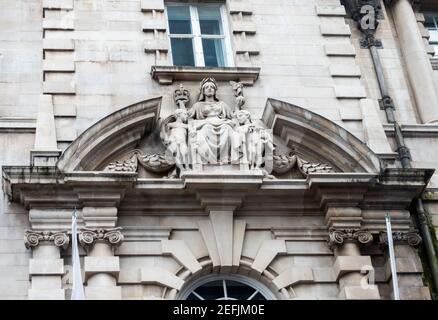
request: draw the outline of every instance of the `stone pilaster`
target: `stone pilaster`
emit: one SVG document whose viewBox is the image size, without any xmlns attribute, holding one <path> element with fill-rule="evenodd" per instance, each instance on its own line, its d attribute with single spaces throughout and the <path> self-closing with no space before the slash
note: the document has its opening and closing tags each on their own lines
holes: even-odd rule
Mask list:
<svg viewBox="0 0 438 320">
<path fill-rule="evenodd" d="M 400 295 L 400 299 L 405 300 L 419 300 L 430 299 L 430 293 L 428 288 L 423 285 L 422 274 L 423 271 L 421 262 L 415 249 L 417 247 L 421 244 L 422 239 L 417 231 L 394 231 L 392 235 L 393 237 L 394 249 L 396 260 L 396 268 Z M 389 298 L 393 300 L 393 288 L 388 248 L 388 235 L 386 232 L 382 232 L 379 237 L 380 244 L 385 253 L 386 258 L 385 271 L 385 277 L 388 281 L 390 292 Z"/>
<path fill-rule="evenodd" d="M 31 280 L 31 287 L 28 292 L 28 298 L 31 300 L 65 300 L 65 291 L 62 287 L 62 276 L 64 273 L 64 263 L 60 253 L 61 248 L 66 248 L 69 243 L 69 238 L 66 231 L 60 232 L 38 231 L 26 230 L 24 238 L 26 248 L 32 248 L 32 258 L 29 265 L 29 273 Z"/>
<path fill-rule="evenodd" d="M 406 65 L 408 75 L 415 99 L 420 117 L 423 123 L 434 123 L 438 122 L 438 94 L 435 88 L 433 72 L 429 57 L 424 45 L 422 36 L 418 26 L 417 19 L 411 4 L 410 0 L 396 0 L 391 1 L 395 27 L 398 35 L 401 48 Z"/>
<path fill-rule="evenodd" d="M 84 259 L 85 279 L 87 285 L 85 289 L 85 294 L 87 299 L 92 300 L 121 299 L 121 287 L 117 285 L 117 280 L 120 270 L 119 257 L 114 256 L 114 247 L 120 245 L 123 240 L 123 236 L 120 228 L 102 229 L 85 229 L 80 230 L 79 239 L 80 244 L 85 247 L 88 254 Z"/>
<path fill-rule="evenodd" d="M 326 219 L 329 229 L 329 236 L 328 243 L 330 248 L 334 251 L 335 257 L 335 261 L 333 267 L 334 276 L 339 285 L 339 298 L 347 300 L 376 299 L 381 299 L 377 286 L 369 283 L 367 273 L 374 272 L 370 256 L 362 256 L 359 245 L 367 245 L 373 243 L 373 237 L 371 233 L 361 227 L 362 217 L 362 213 L 361 209 L 352 206 L 350 207 L 329 207 L 326 214 Z"/>
</svg>

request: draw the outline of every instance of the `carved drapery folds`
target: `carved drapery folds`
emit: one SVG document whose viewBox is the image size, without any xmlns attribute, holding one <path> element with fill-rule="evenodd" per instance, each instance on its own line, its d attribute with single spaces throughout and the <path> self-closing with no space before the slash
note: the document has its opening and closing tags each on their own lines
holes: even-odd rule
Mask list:
<svg viewBox="0 0 438 320">
<path fill-rule="evenodd" d="M 53 242 L 55 246 L 60 247 L 66 249 L 70 241 L 67 231 L 54 232 L 48 231 L 39 231 L 25 230 L 24 242 L 27 249 L 38 246 L 41 241 L 46 241 Z"/>
<path fill-rule="evenodd" d="M 91 248 L 96 241 L 103 241 L 108 243 L 113 246 L 119 246 L 123 240 L 124 237 L 121 231 L 121 226 L 116 228 L 106 229 L 101 228 L 95 229 L 89 229 L 85 228 L 80 231 L 79 236 L 79 241 L 82 246 L 86 248 Z"/>
<path fill-rule="evenodd" d="M 336 246 L 340 246 L 347 242 L 357 242 L 360 244 L 367 245 L 373 243 L 373 235 L 368 230 L 362 229 L 359 230 L 355 229 L 337 229 L 331 228 L 329 231 L 329 237 L 328 241 L 329 247 L 333 250 Z"/>
<path fill-rule="evenodd" d="M 407 244 L 413 247 L 417 247 L 422 243 L 422 239 L 418 231 L 414 230 L 413 231 L 409 231 L 405 232 L 401 231 L 393 231 L 392 234 L 394 243 L 399 244 Z M 387 232 L 381 232 L 379 236 L 379 242 L 381 246 L 387 246 L 388 244 L 388 236 Z"/>
</svg>

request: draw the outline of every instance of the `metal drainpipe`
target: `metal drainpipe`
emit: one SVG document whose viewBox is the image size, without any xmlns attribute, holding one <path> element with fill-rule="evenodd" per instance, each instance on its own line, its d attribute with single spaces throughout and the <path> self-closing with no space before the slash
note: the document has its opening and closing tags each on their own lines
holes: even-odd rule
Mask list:
<svg viewBox="0 0 438 320">
<path fill-rule="evenodd" d="M 412 168 L 411 161 L 411 157 L 409 149 L 405 143 L 403 134 L 400 126 L 395 119 L 394 114 L 394 104 L 389 92 L 384 75 L 381 60 L 376 45 L 375 32 L 377 28 L 377 22 L 375 29 L 362 30 L 360 24 L 361 19 L 358 21 L 359 29 L 364 34 L 368 48 L 369 48 L 377 77 L 382 99 L 383 105 L 388 123 L 392 123 L 394 126 L 397 149 L 402 168 Z M 422 199 L 420 197 L 415 200 L 415 208 L 418 218 L 418 227 L 420 231 L 426 251 L 429 265 L 432 275 L 435 291 L 438 291 L 438 261 L 429 224 L 428 215 L 424 208 Z M 436 298 L 433 294 L 433 299 L 437 299 Z"/>
</svg>

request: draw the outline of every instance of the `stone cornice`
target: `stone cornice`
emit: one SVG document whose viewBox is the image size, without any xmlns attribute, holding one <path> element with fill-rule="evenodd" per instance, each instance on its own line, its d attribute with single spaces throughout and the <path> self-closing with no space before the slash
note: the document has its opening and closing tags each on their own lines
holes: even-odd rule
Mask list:
<svg viewBox="0 0 438 320">
<path fill-rule="evenodd" d="M 84 247 L 88 249 L 92 247 L 98 241 L 108 242 L 107 243 L 113 246 L 119 246 L 124 239 L 124 237 L 121 231 L 122 230 L 121 226 L 116 228 L 106 229 L 101 228 L 95 229 L 91 229 L 83 228 L 79 233 L 79 243 Z"/>
<path fill-rule="evenodd" d="M 0 132 L 3 133 L 35 133 L 36 129 L 36 119 L 32 118 L 5 117 L 1 117 L 3 118 L 0 118 Z"/>
<path fill-rule="evenodd" d="M 48 231 L 39 231 L 25 230 L 24 241 L 26 248 L 30 249 L 29 248 L 38 246 L 42 241 L 51 242 L 56 246 L 61 247 L 65 249 L 68 245 L 70 240 L 67 231 L 54 232 Z"/>
<path fill-rule="evenodd" d="M 260 72 L 260 68 L 252 67 L 198 67 L 164 66 L 152 66 L 151 71 L 151 76 L 161 84 L 170 84 L 177 80 L 189 80 L 198 81 L 206 77 L 212 77 L 219 81 L 237 81 L 243 83 L 243 84 L 252 86 L 258 78 Z"/>
<path fill-rule="evenodd" d="M 392 232 L 393 240 L 395 244 L 405 244 L 409 245 L 413 247 L 417 247 L 422 243 L 422 239 L 417 230 L 412 230 L 414 231 L 394 231 Z M 385 246 L 389 245 L 388 244 L 388 236 L 387 232 L 381 232 L 379 235 L 379 241 L 380 245 Z"/>
<path fill-rule="evenodd" d="M 368 230 L 362 229 L 339 229 L 331 228 L 329 231 L 329 236 L 328 243 L 330 248 L 333 249 L 337 246 L 341 246 L 346 242 L 356 242 L 360 244 L 371 244 L 373 240 L 373 236 Z"/>
</svg>

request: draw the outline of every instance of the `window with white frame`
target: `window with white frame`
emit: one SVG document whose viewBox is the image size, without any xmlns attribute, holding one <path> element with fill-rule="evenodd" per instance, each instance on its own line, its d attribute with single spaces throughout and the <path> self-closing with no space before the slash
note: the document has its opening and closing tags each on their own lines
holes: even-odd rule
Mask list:
<svg viewBox="0 0 438 320">
<path fill-rule="evenodd" d="M 425 26 L 429 31 L 430 35 L 430 39 L 429 40 L 430 44 L 434 47 L 435 51 L 435 57 L 438 57 L 438 13 L 428 13 L 424 15 L 426 19 Z"/>
<path fill-rule="evenodd" d="M 168 22 L 168 27 L 173 65 L 178 66 L 220 67 L 228 67 L 233 66 L 231 48 L 225 6 L 219 3 L 199 4 L 176 4 L 168 3 L 166 7 Z"/>
</svg>

